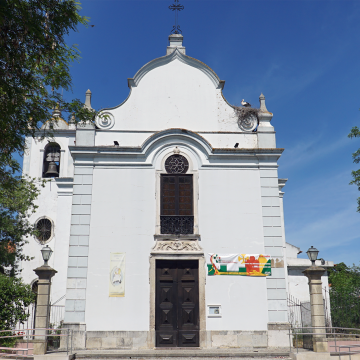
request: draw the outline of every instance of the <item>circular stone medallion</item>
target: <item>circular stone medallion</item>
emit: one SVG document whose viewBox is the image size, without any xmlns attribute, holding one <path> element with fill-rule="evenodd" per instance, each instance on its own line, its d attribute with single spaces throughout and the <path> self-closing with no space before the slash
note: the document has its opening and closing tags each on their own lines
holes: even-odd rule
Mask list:
<svg viewBox="0 0 360 360">
<path fill-rule="evenodd" d="M 101 129 L 108 129 L 112 128 L 115 122 L 113 114 L 112 114 L 108 112 L 103 112 L 96 118 L 95 122 L 97 126 Z"/>
<path fill-rule="evenodd" d="M 249 132 L 253 131 L 257 126 L 258 122 L 258 120 L 256 115 L 252 113 L 248 113 L 243 119 L 239 120 L 239 125 L 240 129 L 244 131 Z"/>
</svg>

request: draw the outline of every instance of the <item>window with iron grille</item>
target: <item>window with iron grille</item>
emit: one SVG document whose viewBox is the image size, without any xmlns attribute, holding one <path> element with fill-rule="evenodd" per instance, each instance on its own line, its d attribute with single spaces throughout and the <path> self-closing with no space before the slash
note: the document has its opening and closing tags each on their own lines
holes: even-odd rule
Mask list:
<svg viewBox="0 0 360 360">
<path fill-rule="evenodd" d="M 39 243 L 44 244 L 50 240 L 53 236 L 53 224 L 51 220 L 46 217 L 41 217 L 43 218 L 38 219 L 35 224 L 36 234 L 36 239 L 37 239 Z"/>
<path fill-rule="evenodd" d="M 160 217 L 161 227 L 161 234 L 193 234 L 194 223 L 193 204 L 193 176 L 190 174 L 163 174 L 161 177 L 161 213 Z"/>
<path fill-rule="evenodd" d="M 187 160 L 184 156 L 177 154 L 176 154 L 167 158 L 165 162 L 165 169 L 167 173 L 174 174 L 184 174 L 188 171 L 189 165 Z"/>
</svg>

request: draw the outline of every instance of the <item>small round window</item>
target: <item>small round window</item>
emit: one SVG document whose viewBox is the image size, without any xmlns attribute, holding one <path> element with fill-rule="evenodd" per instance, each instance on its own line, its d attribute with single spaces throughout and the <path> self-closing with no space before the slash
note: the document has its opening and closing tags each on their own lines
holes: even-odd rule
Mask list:
<svg viewBox="0 0 360 360">
<path fill-rule="evenodd" d="M 187 160 L 184 156 L 176 154 L 171 156 L 166 159 L 165 164 L 165 169 L 167 173 L 172 174 L 184 174 L 188 171 L 189 165 L 189 164 Z"/>
<path fill-rule="evenodd" d="M 36 233 L 36 239 L 42 244 L 46 243 L 48 241 L 52 238 L 53 234 L 53 226 L 52 221 L 45 217 L 43 217 L 38 220 L 35 225 Z"/>
</svg>

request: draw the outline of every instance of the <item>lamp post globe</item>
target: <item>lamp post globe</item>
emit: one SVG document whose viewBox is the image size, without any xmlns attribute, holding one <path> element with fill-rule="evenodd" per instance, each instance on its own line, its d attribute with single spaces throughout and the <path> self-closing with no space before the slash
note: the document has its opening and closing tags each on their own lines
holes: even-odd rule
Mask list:
<svg viewBox="0 0 360 360">
<path fill-rule="evenodd" d="M 44 266 L 48 266 L 48 261 L 50 258 L 53 252 L 51 248 L 47 245 L 45 246 L 47 247 L 42 248 L 41 251 L 44 262 Z"/>
<path fill-rule="evenodd" d="M 317 258 L 319 251 L 317 249 L 312 246 L 310 246 L 312 247 L 308 249 L 307 254 L 312 263 L 312 266 L 315 266 L 315 262 L 317 259 Z"/>
</svg>

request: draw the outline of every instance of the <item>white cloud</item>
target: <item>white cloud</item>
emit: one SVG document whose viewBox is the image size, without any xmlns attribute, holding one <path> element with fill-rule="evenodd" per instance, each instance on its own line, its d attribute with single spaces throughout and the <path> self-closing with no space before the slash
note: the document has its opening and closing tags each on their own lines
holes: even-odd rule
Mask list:
<svg viewBox="0 0 360 360">
<path fill-rule="evenodd" d="M 279 162 L 282 170 L 291 168 L 295 166 L 303 166 L 313 161 L 318 160 L 335 152 L 345 147 L 352 145 L 348 138 L 347 139 L 347 134 L 340 135 L 336 141 L 331 141 L 326 137 L 326 141 L 321 141 L 324 137 L 320 134 L 310 139 L 303 140 L 295 144 L 293 147 L 287 148 Z"/>
<path fill-rule="evenodd" d="M 302 187 L 292 190 L 287 193 L 285 188 L 285 220 L 286 238 L 288 242 L 300 247 L 304 252 L 309 246 L 313 245 L 323 252 L 321 256 L 327 259 L 337 262 L 343 261 L 349 264 L 358 263 L 358 255 L 360 251 L 359 232 L 360 218 L 360 214 L 356 212 L 356 199 L 358 193 L 356 188 L 348 185 L 347 181 L 343 181 L 349 175 L 347 170 L 332 176 L 323 173 Z M 289 198 L 289 204 L 286 200 L 287 195 Z"/>
</svg>

